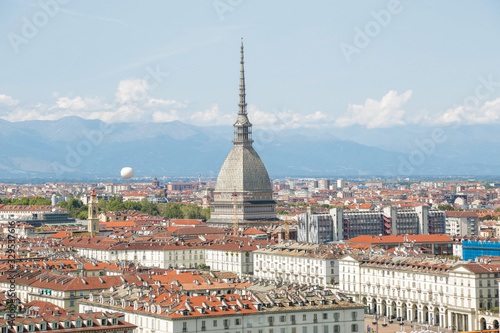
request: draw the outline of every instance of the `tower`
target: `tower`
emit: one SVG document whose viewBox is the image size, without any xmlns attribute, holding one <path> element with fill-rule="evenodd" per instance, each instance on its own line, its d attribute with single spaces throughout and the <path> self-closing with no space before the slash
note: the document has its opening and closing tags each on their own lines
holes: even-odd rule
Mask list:
<svg viewBox="0 0 500 333">
<path fill-rule="evenodd" d="M 88 232 L 89 232 L 91 236 L 98 236 L 99 234 L 99 229 L 98 208 L 98 201 L 97 196 L 94 189 L 93 188 L 88 205 Z"/>
<path fill-rule="evenodd" d="M 273 192 L 271 182 L 266 169 L 262 161 L 252 145 L 252 125 L 248 119 L 245 86 L 244 63 L 243 43 L 241 43 L 240 78 L 238 112 L 234 128 L 233 148 L 225 160 L 220 170 L 217 180 L 214 193 L 214 201 L 211 206 L 211 217 L 208 223 L 213 225 L 230 227 L 236 219 L 243 225 L 250 225 L 258 223 L 277 221 L 275 209 L 275 202 L 272 197 Z"/>
</svg>

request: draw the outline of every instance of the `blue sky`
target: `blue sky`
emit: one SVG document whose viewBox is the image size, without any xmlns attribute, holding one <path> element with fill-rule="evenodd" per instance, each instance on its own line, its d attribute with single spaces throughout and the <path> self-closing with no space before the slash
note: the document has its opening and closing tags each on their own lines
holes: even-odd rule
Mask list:
<svg viewBox="0 0 500 333">
<path fill-rule="evenodd" d="M 302 1 L 222 0 L 193 1 L 61 0 L 21 1 L 7 0 L 0 3 L 0 118 L 12 121 L 59 118 L 72 115 L 111 122 L 133 121 L 158 122 L 177 120 L 198 125 L 227 125 L 233 123 L 238 101 L 239 51 L 240 38 L 244 37 L 248 103 L 251 121 L 257 126 L 294 127 L 345 127 L 360 125 L 369 128 L 389 127 L 412 124 L 421 125 L 478 124 L 500 122 L 500 46 L 498 34 L 500 30 L 500 4 L 496 1 L 316 1 L 309 3 Z"/>
</svg>

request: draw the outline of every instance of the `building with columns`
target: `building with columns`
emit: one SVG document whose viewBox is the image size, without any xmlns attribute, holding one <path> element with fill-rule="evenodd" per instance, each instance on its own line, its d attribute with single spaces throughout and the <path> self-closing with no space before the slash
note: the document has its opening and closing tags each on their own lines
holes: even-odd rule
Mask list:
<svg viewBox="0 0 500 333">
<path fill-rule="evenodd" d="M 434 325 L 458 331 L 467 331 L 483 329 L 486 325 L 488 313 L 494 308 L 498 309 L 498 285 L 497 280 L 500 275 L 500 265 L 491 265 L 480 263 L 438 258 L 427 258 L 406 253 L 398 255 L 390 254 L 374 254 L 362 256 L 347 255 L 339 260 L 339 290 L 356 301 L 367 305 L 367 311 L 384 316 L 396 316 L 415 323 Z M 499 320 L 491 322 L 489 326 L 498 328 Z"/>
</svg>

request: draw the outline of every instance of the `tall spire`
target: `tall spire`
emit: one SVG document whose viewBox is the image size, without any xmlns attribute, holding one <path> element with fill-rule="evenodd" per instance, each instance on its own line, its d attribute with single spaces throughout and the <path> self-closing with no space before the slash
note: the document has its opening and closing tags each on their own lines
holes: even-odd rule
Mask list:
<svg viewBox="0 0 500 333">
<path fill-rule="evenodd" d="M 236 123 L 234 125 L 234 137 L 233 144 L 238 145 L 251 146 L 253 141 L 252 138 L 252 125 L 248 119 L 247 114 L 247 108 L 245 87 L 244 64 L 244 57 L 243 40 L 241 43 L 240 77 L 239 96 L 238 111 L 238 115 Z"/>
<path fill-rule="evenodd" d="M 241 56 L 240 65 L 241 63 L 240 72 L 240 78 L 239 99 L 239 110 L 238 114 L 245 114 L 247 113 L 246 108 L 247 104 L 245 98 L 246 98 L 245 87 L 244 65 L 244 52 L 243 39 L 242 37 L 241 46 Z"/>
</svg>

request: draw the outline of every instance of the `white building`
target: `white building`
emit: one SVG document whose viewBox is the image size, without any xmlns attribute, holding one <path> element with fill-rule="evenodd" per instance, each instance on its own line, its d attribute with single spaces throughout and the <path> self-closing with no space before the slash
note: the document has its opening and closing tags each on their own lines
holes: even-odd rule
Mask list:
<svg viewBox="0 0 500 333">
<path fill-rule="evenodd" d="M 340 256 L 340 252 L 331 246 L 303 243 L 297 243 L 288 242 L 274 245 L 254 251 L 254 276 L 258 278 L 280 281 L 317 284 L 324 286 L 328 284 L 332 284 L 338 281 L 338 262 L 337 260 Z"/>
<path fill-rule="evenodd" d="M 461 211 L 446 211 L 446 234 L 452 236 L 479 236 L 479 218 L 477 212 Z"/>
<path fill-rule="evenodd" d="M 339 333 L 364 332 L 364 305 L 354 303 L 341 299 L 327 291 L 309 291 L 301 292 L 283 289 L 264 294 L 258 294 L 248 291 L 243 291 L 239 294 L 188 296 L 170 293 L 168 291 L 154 292 L 155 297 L 142 297 L 145 292 L 141 289 L 124 288 L 92 295 L 86 300 L 80 301 L 80 311 L 118 311 L 125 314 L 125 320 L 140 327 L 143 333 L 199 332 L 258 333 Z M 153 290 L 147 290 L 150 296 Z"/>
<path fill-rule="evenodd" d="M 369 256 L 361 257 L 347 255 L 339 260 L 340 281 L 339 290 L 355 300 L 367 305 L 371 312 L 375 311 L 381 315 L 401 317 L 407 320 L 423 324 L 438 325 L 445 328 L 463 331 L 480 329 L 480 324 L 486 315 L 483 311 L 498 307 L 498 288 L 497 279 L 500 275 L 500 265 L 488 265 L 480 263 L 431 258 L 374 254 Z M 498 327 L 498 320 L 494 325 Z"/>
</svg>

